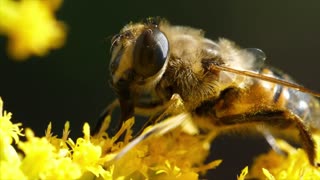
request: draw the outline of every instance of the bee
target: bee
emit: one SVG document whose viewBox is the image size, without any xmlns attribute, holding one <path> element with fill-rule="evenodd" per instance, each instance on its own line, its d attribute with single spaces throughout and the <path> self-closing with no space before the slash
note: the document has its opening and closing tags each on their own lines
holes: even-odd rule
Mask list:
<svg viewBox="0 0 320 180">
<path fill-rule="evenodd" d="M 121 110 L 120 123 L 137 114 L 147 116 L 154 120 L 160 120 L 163 114 L 170 115 L 188 112 L 199 128 L 222 132 L 234 129 L 256 127 L 262 125 L 266 132 L 279 131 L 288 129 L 297 131 L 303 148 L 308 156 L 310 164 L 314 166 L 320 166 L 316 161 L 315 143 L 312 137 L 312 133 L 320 130 L 320 105 L 317 98 L 320 94 L 305 88 L 295 82 L 286 74 L 272 67 L 265 65 L 266 56 L 261 50 L 253 48 L 243 49 L 239 47 L 232 41 L 222 38 L 214 41 L 205 37 L 203 31 L 189 27 L 171 25 L 165 20 L 157 18 L 149 18 L 144 22 L 127 24 L 111 41 L 111 59 L 110 63 L 111 85 L 119 98 L 107 110 L 105 114 L 110 113 L 115 106 L 119 105 Z M 182 102 L 182 106 L 176 106 L 176 108 L 168 108 L 178 100 Z M 136 141 L 140 141 L 147 137 L 143 137 Z"/>
</svg>

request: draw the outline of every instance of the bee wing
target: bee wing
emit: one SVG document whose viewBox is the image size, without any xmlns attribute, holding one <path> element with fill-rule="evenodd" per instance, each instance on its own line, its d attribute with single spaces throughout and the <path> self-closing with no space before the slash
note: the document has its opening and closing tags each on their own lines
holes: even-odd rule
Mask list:
<svg viewBox="0 0 320 180">
<path fill-rule="evenodd" d="M 247 48 L 243 50 L 247 52 L 248 53 L 249 53 L 253 56 L 254 60 L 253 61 L 253 65 L 251 69 L 252 71 L 259 72 L 262 68 L 264 65 L 265 59 L 266 61 L 266 56 L 264 52 L 260 49 L 256 48 Z"/>
<path fill-rule="evenodd" d="M 320 93 L 313 91 L 302 86 L 285 80 L 259 73 L 264 66 L 264 63 L 266 59 L 265 53 L 261 50 L 257 48 L 250 48 L 233 50 L 235 47 L 231 42 L 225 39 L 220 39 L 218 43 L 212 41 L 208 39 L 205 39 L 203 44 L 204 48 L 204 52 L 210 57 L 215 57 L 220 55 L 224 56 L 224 53 L 220 54 L 220 51 L 227 51 L 227 56 L 223 58 L 229 59 L 229 65 L 220 62 L 210 63 L 208 69 L 213 72 L 219 70 L 217 71 L 221 71 L 233 73 L 237 75 L 241 75 L 258 79 L 270 82 L 284 86 L 306 93 L 310 94 L 317 97 L 320 97 Z M 243 60 L 239 65 L 239 60 L 236 59 L 240 57 L 249 61 L 250 66 L 246 66 L 246 64 Z M 240 66 L 240 69 L 232 68 Z M 235 59 L 234 61 L 231 59 Z"/>
<path fill-rule="evenodd" d="M 144 132 L 125 146 L 114 158 L 109 161 L 115 161 L 119 159 L 138 144 L 143 141 L 152 137 L 159 136 L 160 136 L 176 128 L 181 125 L 185 124 L 186 121 L 190 120 L 190 115 L 186 113 L 181 113 L 181 114 L 171 117 L 157 124 L 156 124 L 152 127 Z"/>
<path fill-rule="evenodd" d="M 210 70 L 214 71 L 218 70 L 222 71 L 229 72 L 239 75 L 241 75 L 258 79 L 270 82 L 291 88 L 297 90 L 301 92 L 307 93 L 317 97 L 320 97 L 320 93 L 314 91 L 297 84 L 280 79 L 270 76 L 262 74 L 259 74 L 258 72 L 247 70 L 241 70 L 230 67 L 229 67 L 222 65 L 211 64 L 209 68 Z"/>
</svg>

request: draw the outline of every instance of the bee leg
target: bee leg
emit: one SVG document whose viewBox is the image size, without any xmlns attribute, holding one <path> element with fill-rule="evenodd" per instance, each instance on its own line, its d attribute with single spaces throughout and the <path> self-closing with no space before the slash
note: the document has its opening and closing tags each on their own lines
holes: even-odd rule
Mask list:
<svg viewBox="0 0 320 180">
<path fill-rule="evenodd" d="M 164 110 L 150 117 L 137 134 L 137 136 L 140 135 L 145 128 L 150 125 L 159 123 L 162 120 L 166 117 L 172 115 L 181 114 L 179 113 L 185 112 L 185 109 L 183 101 L 179 94 L 173 94 L 171 97 L 170 101 L 166 104 Z"/>
<path fill-rule="evenodd" d="M 163 119 L 167 116 L 179 114 L 183 112 L 185 112 L 185 107 L 182 99 L 180 95 L 178 94 L 173 94 L 171 97 L 170 101 L 167 104 L 165 109 L 163 113 L 162 113 L 158 116 L 157 117 L 153 117 L 154 121 L 154 123 L 157 123 Z"/>
<path fill-rule="evenodd" d="M 117 98 L 116 100 L 115 100 L 105 108 L 105 109 L 99 116 L 97 120 L 97 123 L 94 128 L 91 132 L 92 135 L 102 134 L 100 133 L 105 132 L 107 127 L 108 125 L 108 122 L 106 122 L 107 119 L 105 118 L 112 114 L 113 110 L 118 106 L 119 106 L 119 102 Z M 119 125 L 120 127 L 120 124 Z"/>
<path fill-rule="evenodd" d="M 160 136 L 171 131 L 179 126 L 184 125 L 188 125 L 188 124 L 191 120 L 192 122 L 190 114 L 185 111 L 184 103 L 179 94 L 173 94 L 164 111 L 157 116 L 154 116 L 152 119 L 156 122 L 153 126 L 141 133 L 129 143 L 112 159 L 109 162 L 115 161 L 119 159 L 138 144 L 152 137 Z M 196 130 L 191 129 L 187 129 L 189 133 L 196 133 Z M 171 117 L 167 118 L 165 118 L 169 116 Z"/>
<path fill-rule="evenodd" d="M 304 149 L 308 156 L 309 161 L 311 165 L 320 167 L 320 164 L 315 162 L 316 158 L 315 142 L 314 141 L 311 134 L 308 129 L 303 123 L 303 120 L 299 117 L 291 112 L 282 110 L 266 109 L 268 110 L 262 110 L 240 114 L 232 115 L 219 118 L 219 122 L 223 125 L 230 125 L 251 124 L 255 122 L 269 124 L 273 127 L 284 128 L 293 125 L 296 127 L 299 132 L 300 138 Z"/>
<path fill-rule="evenodd" d="M 121 150 L 114 158 L 109 161 L 110 162 L 115 161 L 119 159 L 138 144 L 152 137 L 160 136 L 166 133 L 171 131 L 179 126 L 183 123 L 187 121 L 187 119 L 190 119 L 190 115 L 186 113 L 182 113 L 177 115 L 176 115 L 169 118 L 156 124 L 149 129 L 148 129 L 143 133 L 139 135 L 139 136 L 135 138 L 122 149 Z"/>
</svg>

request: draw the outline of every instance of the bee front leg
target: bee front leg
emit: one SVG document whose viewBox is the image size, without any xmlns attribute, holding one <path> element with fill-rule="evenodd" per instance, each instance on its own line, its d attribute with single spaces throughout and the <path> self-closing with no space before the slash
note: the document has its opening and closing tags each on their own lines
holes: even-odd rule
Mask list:
<svg viewBox="0 0 320 180">
<path fill-rule="evenodd" d="M 113 110 L 120 105 L 118 99 L 115 99 L 112 103 L 108 105 L 105 109 L 99 116 L 97 120 L 97 124 L 96 125 L 92 131 L 91 134 L 94 135 L 101 134 L 101 133 L 106 131 L 108 124 L 106 121 L 106 117 L 107 117 L 112 114 Z"/>
<path fill-rule="evenodd" d="M 313 139 L 311 134 L 301 118 L 289 111 L 281 110 L 276 110 L 270 109 L 272 110 L 266 109 L 268 110 L 262 110 L 240 114 L 232 115 L 219 118 L 220 125 L 226 126 L 257 123 L 262 123 L 278 128 L 284 128 L 293 125 L 297 128 L 304 149 L 308 156 L 309 161 L 311 165 L 320 167 L 320 163 L 316 163 L 316 154 L 315 143 Z"/>
<path fill-rule="evenodd" d="M 138 144 L 152 137 L 160 136 L 171 131 L 176 128 L 191 121 L 191 117 L 189 113 L 186 112 L 184 106 L 183 101 L 180 96 L 181 95 L 175 94 L 171 97 L 171 98 L 169 102 L 167 104 L 165 109 L 160 115 L 156 116 L 153 117 L 154 123 L 154 125 L 146 130 L 142 133 L 142 131 L 145 129 L 141 129 L 141 131 L 137 137 L 135 138 L 120 151 L 111 161 L 113 161 L 117 160 L 127 153 L 130 150 Z M 195 133 L 196 130 L 189 130 L 189 133 Z M 169 116 L 171 117 L 167 118 L 165 118 Z"/>
<path fill-rule="evenodd" d="M 183 101 L 180 95 L 178 94 L 173 94 L 170 99 L 170 100 L 166 105 L 165 110 L 158 116 L 153 117 L 154 121 L 154 123 L 156 123 L 160 121 L 166 117 L 166 116 L 175 115 L 179 114 L 186 111 L 185 108 Z"/>
<path fill-rule="evenodd" d="M 176 115 L 185 112 L 185 107 L 182 99 L 180 95 L 178 94 L 173 94 L 170 99 L 165 106 L 163 110 L 151 116 L 148 120 L 143 126 L 137 134 L 138 135 L 140 135 L 145 128 L 150 125 L 155 124 L 156 124 L 167 117 L 171 115 Z"/>
</svg>

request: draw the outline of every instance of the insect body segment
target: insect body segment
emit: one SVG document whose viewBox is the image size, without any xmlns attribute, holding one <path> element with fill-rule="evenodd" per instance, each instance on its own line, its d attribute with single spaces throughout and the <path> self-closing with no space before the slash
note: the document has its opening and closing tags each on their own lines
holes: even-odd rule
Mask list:
<svg viewBox="0 0 320 180">
<path fill-rule="evenodd" d="M 112 80 L 111 84 L 118 96 L 123 121 L 135 114 L 145 115 L 155 119 L 165 112 L 173 115 L 179 112 L 188 112 L 199 126 L 204 129 L 222 131 L 242 127 L 255 127 L 259 125 L 280 131 L 284 129 L 294 129 L 299 133 L 299 137 L 312 165 L 316 165 L 315 158 L 315 144 L 312 138 L 312 131 L 319 131 L 319 120 L 315 118 L 319 111 L 319 101 L 311 95 L 320 95 L 295 83 L 285 74 L 271 67 L 264 65 L 265 55 L 261 50 L 252 48 L 242 49 L 227 39 L 221 39 L 214 41 L 204 37 L 203 31 L 189 27 L 173 26 L 165 21 L 161 21 L 157 24 L 152 21 L 145 23 L 132 23 L 124 27 L 119 34 L 112 39 L 112 54 L 110 66 Z M 184 107 L 179 110 L 168 110 L 169 105 L 176 94 L 181 99 Z M 207 122 L 201 127 L 202 122 Z"/>
</svg>

